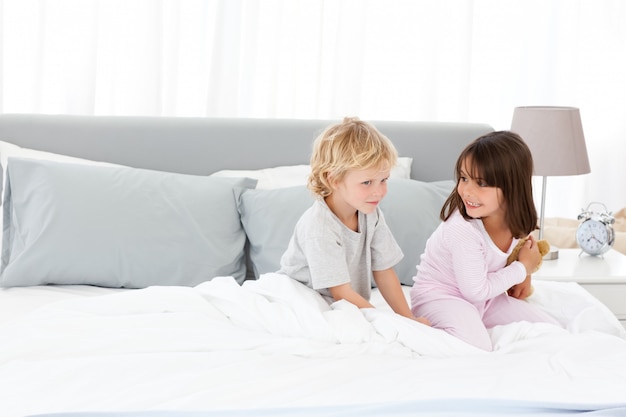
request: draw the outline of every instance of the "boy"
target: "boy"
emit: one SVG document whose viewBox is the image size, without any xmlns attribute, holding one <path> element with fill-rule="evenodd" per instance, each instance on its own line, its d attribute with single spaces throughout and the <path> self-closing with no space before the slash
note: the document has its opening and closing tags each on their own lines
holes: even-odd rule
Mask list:
<svg viewBox="0 0 626 417">
<path fill-rule="evenodd" d="M 318 197 L 310 208 L 299 219 L 288 247 L 282 258 L 279 272 L 287 275 L 318 291 L 330 302 L 343 299 L 360 308 L 374 308 L 369 301 L 373 278 L 385 300 L 397 314 L 428 324 L 426 319 L 413 317 L 393 267 L 402 259 L 403 254 L 386 223 L 379 204 L 386 194 L 389 174 L 397 159 L 397 152 L 391 141 L 370 124 L 355 118 L 345 118 L 341 123 L 328 127 L 314 142 L 308 188 Z"/>
</svg>

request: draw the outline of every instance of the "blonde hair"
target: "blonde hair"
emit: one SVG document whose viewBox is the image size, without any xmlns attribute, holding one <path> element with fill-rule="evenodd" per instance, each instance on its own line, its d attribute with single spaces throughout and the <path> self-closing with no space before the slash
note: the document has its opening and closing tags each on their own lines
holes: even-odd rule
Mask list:
<svg viewBox="0 0 626 417">
<path fill-rule="evenodd" d="M 330 177 L 340 182 L 347 172 L 353 170 L 365 170 L 373 168 L 379 168 L 383 170 L 391 169 L 397 162 L 397 152 L 391 141 L 371 124 L 354 117 L 345 117 L 342 122 L 328 127 L 314 140 L 312 155 L 310 160 L 311 172 L 308 181 L 308 187 L 316 196 L 325 197 L 333 193 L 330 183 Z"/>
</svg>

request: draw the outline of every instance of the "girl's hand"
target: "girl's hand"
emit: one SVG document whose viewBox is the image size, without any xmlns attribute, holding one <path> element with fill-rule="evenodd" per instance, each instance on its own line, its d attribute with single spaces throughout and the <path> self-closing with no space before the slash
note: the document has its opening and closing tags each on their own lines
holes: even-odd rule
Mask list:
<svg viewBox="0 0 626 417">
<path fill-rule="evenodd" d="M 429 320 L 427 318 L 423 317 L 414 317 L 413 315 L 412 319 L 419 322 L 420 323 L 425 324 L 423 325 L 431 326 L 431 324 Z"/>
<path fill-rule="evenodd" d="M 509 296 L 522 300 L 530 296 L 533 292 L 533 288 L 531 284 L 531 276 L 527 275 L 524 281 L 511 287 L 507 292 Z"/>
<path fill-rule="evenodd" d="M 520 250 L 518 257 L 518 261 L 519 261 L 525 266 L 527 275 L 531 275 L 537 268 L 541 260 L 541 255 L 539 251 L 538 246 L 535 242 L 532 236 L 529 236 L 528 240 Z"/>
</svg>

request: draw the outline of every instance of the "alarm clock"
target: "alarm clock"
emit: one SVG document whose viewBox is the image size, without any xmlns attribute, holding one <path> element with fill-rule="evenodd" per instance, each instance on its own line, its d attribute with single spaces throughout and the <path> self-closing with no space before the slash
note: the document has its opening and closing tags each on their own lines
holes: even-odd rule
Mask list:
<svg viewBox="0 0 626 417">
<path fill-rule="evenodd" d="M 612 215 L 612 213 L 607 210 L 605 204 L 593 202 L 578 215 L 578 220 L 581 220 L 576 232 L 576 240 L 582 251 L 593 256 L 599 256 L 605 253 L 613 246 L 615 237 L 613 226 L 615 219 Z M 590 207 L 595 204 L 600 205 L 604 207 L 604 211 L 598 212 L 590 210 Z"/>
</svg>

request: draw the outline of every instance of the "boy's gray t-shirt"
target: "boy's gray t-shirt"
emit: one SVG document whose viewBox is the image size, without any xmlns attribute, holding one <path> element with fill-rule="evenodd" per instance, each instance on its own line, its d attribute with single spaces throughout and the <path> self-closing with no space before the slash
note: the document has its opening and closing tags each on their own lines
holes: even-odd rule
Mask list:
<svg viewBox="0 0 626 417">
<path fill-rule="evenodd" d="M 297 223 L 287 249 L 281 258 L 281 267 L 279 272 L 291 277 L 318 291 L 326 297 L 331 297 L 327 288 L 349 283 L 353 289 L 368 301 L 370 297 L 373 277 L 372 271 L 384 270 L 393 267 L 402 259 L 403 254 L 386 223 L 382 211 L 378 207 L 370 214 L 358 212 L 359 232 L 354 232 L 343 224 L 329 208 L 323 199 L 318 199 L 301 217 Z"/>
</svg>

